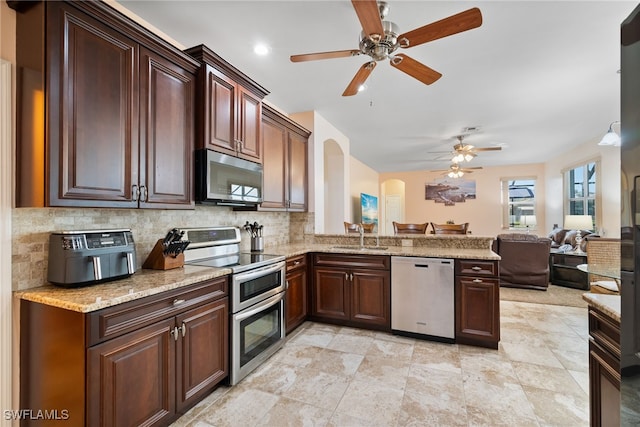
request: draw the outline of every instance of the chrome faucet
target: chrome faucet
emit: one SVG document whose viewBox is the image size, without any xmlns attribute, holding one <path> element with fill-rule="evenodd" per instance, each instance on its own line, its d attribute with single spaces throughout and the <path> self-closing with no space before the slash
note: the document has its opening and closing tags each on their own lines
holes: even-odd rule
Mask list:
<svg viewBox="0 0 640 427">
<path fill-rule="evenodd" d="M 364 248 L 364 228 L 361 224 L 360 226 L 359 224 L 358 229 L 360 237 L 360 247 L 361 249 Z"/>
</svg>

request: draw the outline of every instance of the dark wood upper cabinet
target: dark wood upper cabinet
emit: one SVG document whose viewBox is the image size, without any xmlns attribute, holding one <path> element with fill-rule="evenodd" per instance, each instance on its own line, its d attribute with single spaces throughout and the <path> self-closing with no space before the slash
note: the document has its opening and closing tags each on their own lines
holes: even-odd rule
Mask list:
<svg viewBox="0 0 640 427">
<path fill-rule="evenodd" d="M 261 132 L 262 100 L 270 92 L 238 70 L 204 45 L 199 45 L 184 51 L 201 62 L 198 79 L 196 122 L 196 148 L 206 148 L 258 163 L 262 163 L 263 155 Z"/>
<path fill-rule="evenodd" d="M 288 118 L 267 105 L 264 105 L 262 119 L 262 138 L 264 150 L 263 171 L 263 202 L 260 207 L 261 210 L 288 211 L 303 212 L 307 210 L 307 192 L 308 172 L 307 149 L 310 132 Z"/>
<path fill-rule="evenodd" d="M 180 67 L 147 49 L 141 49 L 141 71 L 140 100 L 144 107 L 140 109 L 141 125 L 140 168 L 140 181 L 145 187 L 139 203 L 144 207 L 168 207 L 176 205 L 192 205 L 193 155 L 195 77 Z"/>
<path fill-rule="evenodd" d="M 101 2 L 44 2 L 17 14 L 18 117 L 17 153 L 18 157 L 18 206 L 148 207 L 169 208 L 194 208 L 192 159 L 194 139 L 195 76 L 199 63 Z"/>
</svg>

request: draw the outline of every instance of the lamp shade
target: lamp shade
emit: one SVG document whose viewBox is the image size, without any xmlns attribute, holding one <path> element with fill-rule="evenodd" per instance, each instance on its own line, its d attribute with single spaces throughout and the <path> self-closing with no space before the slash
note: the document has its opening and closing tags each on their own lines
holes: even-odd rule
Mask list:
<svg viewBox="0 0 640 427">
<path fill-rule="evenodd" d="M 602 146 L 621 146 L 621 138 L 619 134 L 615 132 L 613 128 L 614 124 L 620 124 L 619 120 L 611 123 L 607 132 L 598 144 Z"/>
<path fill-rule="evenodd" d="M 566 215 L 564 221 L 564 228 L 570 230 L 593 230 L 593 221 L 591 215 Z"/>
<path fill-rule="evenodd" d="M 598 145 L 607 146 L 607 145 L 614 146 L 620 146 L 621 144 L 621 139 L 619 135 L 613 131 L 610 131 L 606 133 L 598 144 Z"/>
<path fill-rule="evenodd" d="M 526 226 L 531 227 L 535 226 L 537 224 L 536 217 L 535 215 L 524 215 L 521 217 L 521 221 L 522 225 Z"/>
</svg>

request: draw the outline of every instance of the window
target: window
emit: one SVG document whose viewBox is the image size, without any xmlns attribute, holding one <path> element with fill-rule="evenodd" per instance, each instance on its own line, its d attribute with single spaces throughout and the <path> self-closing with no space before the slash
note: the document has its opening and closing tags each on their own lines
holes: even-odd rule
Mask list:
<svg viewBox="0 0 640 427">
<path fill-rule="evenodd" d="M 565 201 L 566 199 L 565 212 L 568 215 L 591 215 L 594 220 L 594 225 L 596 222 L 596 197 L 597 163 L 594 161 L 576 167 L 565 172 Z"/>
<path fill-rule="evenodd" d="M 535 187 L 537 179 L 524 177 L 522 178 L 514 178 L 502 179 L 501 183 L 502 191 L 503 217 L 503 228 L 527 230 L 536 228 L 536 212 L 535 208 L 536 204 L 535 195 L 536 191 Z"/>
</svg>

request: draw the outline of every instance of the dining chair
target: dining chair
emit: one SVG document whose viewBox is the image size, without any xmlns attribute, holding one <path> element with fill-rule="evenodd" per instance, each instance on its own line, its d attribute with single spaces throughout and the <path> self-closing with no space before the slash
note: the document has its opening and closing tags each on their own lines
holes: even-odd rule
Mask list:
<svg viewBox="0 0 640 427">
<path fill-rule="evenodd" d="M 394 230 L 394 234 L 425 234 L 429 223 L 413 224 L 415 223 L 399 223 L 394 221 L 393 224 Z"/>
</svg>

